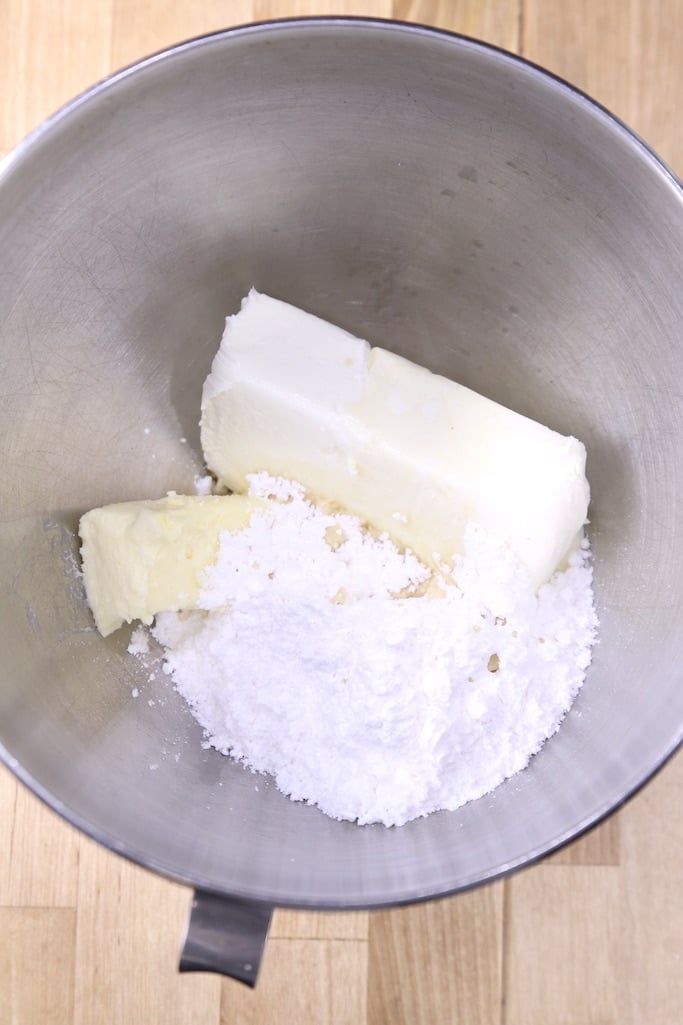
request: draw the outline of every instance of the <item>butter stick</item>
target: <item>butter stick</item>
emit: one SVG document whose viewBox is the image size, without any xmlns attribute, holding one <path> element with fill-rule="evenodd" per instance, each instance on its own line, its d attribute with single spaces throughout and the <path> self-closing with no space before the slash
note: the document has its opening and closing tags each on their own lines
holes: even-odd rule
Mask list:
<svg viewBox="0 0 683 1025">
<path fill-rule="evenodd" d="M 105 637 L 123 624 L 138 619 L 148 625 L 160 611 L 177 611 L 196 607 L 202 584 L 202 572 L 217 559 L 220 536 L 223 531 L 237 532 L 247 526 L 254 511 L 264 506 L 262 500 L 241 496 L 182 496 L 172 493 L 163 499 L 120 503 L 90 510 L 81 519 L 79 528 L 86 595 L 100 633 Z"/>
</svg>

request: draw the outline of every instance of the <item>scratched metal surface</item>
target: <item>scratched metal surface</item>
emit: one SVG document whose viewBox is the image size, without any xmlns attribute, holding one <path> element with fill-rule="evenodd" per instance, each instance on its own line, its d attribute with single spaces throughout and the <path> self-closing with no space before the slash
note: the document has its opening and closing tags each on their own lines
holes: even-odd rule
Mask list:
<svg viewBox="0 0 683 1025">
<path fill-rule="evenodd" d="M 0 389 L 0 448 L 4 477 L 0 531 L 0 614 L 3 666 L 0 682 L 0 739 L 9 757 L 66 814 L 114 847 L 183 880 L 280 903 L 361 905 L 419 897 L 471 884 L 547 849 L 601 814 L 650 772 L 676 742 L 683 722 L 681 548 L 677 533 L 682 486 L 681 248 L 683 205 L 679 188 L 638 144 L 582 98 L 494 52 L 405 29 L 309 26 L 218 37 L 121 77 L 54 122 L 7 166 L 0 184 Z M 200 461 L 196 423 L 199 394 L 225 315 L 253 283 L 586 441 L 594 496 L 592 514 L 602 638 L 586 688 L 564 726 L 523 775 L 458 813 L 437 815 L 395 831 L 357 829 L 290 802 L 217 754 L 201 750 L 197 728 L 177 697 L 159 680 L 136 702 L 121 679 L 144 685 L 124 658 L 126 637 L 103 640 L 94 633 L 73 568 L 77 516 L 93 505 L 189 488 Z"/>
</svg>

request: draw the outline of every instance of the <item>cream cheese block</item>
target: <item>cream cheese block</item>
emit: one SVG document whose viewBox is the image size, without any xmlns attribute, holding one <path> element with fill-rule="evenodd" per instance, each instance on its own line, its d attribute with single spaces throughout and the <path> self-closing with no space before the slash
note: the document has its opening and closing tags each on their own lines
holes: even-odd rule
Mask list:
<svg viewBox="0 0 683 1025">
<path fill-rule="evenodd" d="M 360 339 L 298 308 L 251 290 L 238 314 L 230 316 L 202 396 L 201 438 L 207 465 L 235 493 L 247 491 L 247 474 L 260 471 L 298 481 L 315 495 L 340 504 L 432 565 L 462 552 L 466 528 L 473 523 L 506 542 L 524 565 L 536 587 L 547 581 L 580 536 L 589 503 L 585 447 L 576 438 L 563 436 L 460 385 Z"/>
<path fill-rule="evenodd" d="M 81 552 L 86 595 L 100 633 L 105 637 L 123 624 L 138 619 L 148 625 L 159 611 L 176 611 L 196 607 L 201 589 L 202 572 L 216 560 L 221 532 L 227 531 L 235 533 L 247 526 L 253 513 L 265 504 L 260 500 L 244 496 L 181 496 L 171 492 L 167 497 L 156 500 L 126 502 L 93 509 L 81 518 L 79 531 L 82 542 Z"/>
</svg>

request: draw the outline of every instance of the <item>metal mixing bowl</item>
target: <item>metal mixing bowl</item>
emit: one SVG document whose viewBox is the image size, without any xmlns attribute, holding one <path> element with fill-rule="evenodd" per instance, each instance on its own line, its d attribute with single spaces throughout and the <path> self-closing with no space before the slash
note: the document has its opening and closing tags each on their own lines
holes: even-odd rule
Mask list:
<svg viewBox="0 0 683 1025">
<path fill-rule="evenodd" d="M 683 200 L 679 183 L 639 139 L 586 97 L 526 62 L 467 39 L 399 23 L 326 19 L 248 27 L 199 39 L 147 60 L 93 88 L 45 123 L 4 162 L 0 182 L 1 451 L 4 477 L 0 531 L 0 742 L 6 763 L 57 811 L 115 851 L 204 891 L 234 897 L 247 925 L 253 906 L 281 905 L 355 907 L 416 900 L 465 888 L 527 863 L 577 835 L 618 805 L 659 767 L 680 741 L 683 718 L 683 549 L 677 527 L 683 502 L 682 420 Z M 394 829 L 340 823 L 282 796 L 272 785 L 202 746 L 200 730 L 164 677 L 152 682 L 126 653 L 127 631 L 104 640 L 95 632 L 74 569 L 77 518 L 85 509 L 109 502 L 190 490 L 201 463 L 197 423 L 201 388 L 226 317 L 253 284 L 586 442 L 593 497 L 591 513 L 601 637 L 585 687 L 560 731 L 524 771 L 478 802 Z M 186 963 L 202 964 L 201 901 Z"/>
</svg>

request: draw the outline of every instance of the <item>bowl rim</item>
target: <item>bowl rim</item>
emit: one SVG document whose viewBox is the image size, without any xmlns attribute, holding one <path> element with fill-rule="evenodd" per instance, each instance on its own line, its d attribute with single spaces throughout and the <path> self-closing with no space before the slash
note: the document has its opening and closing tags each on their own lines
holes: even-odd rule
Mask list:
<svg viewBox="0 0 683 1025">
<path fill-rule="evenodd" d="M 544 82 L 574 98 L 589 112 L 605 120 L 644 156 L 654 171 L 676 192 L 683 204 L 683 181 L 641 136 L 605 106 L 565 79 L 522 56 L 500 47 L 460 33 L 419 23 L 384 18 L 332 15 L 328 16 L 281 18 L 243 24 L 198 35 L 159 50 L 127 65 L 96 82 L 60 107 L 40 123 L 0 160 L 0 188 L 31 151 L 50 131 L 91 99 L 151 65 L 223 40 L 295 29 L 303 31 L 316 28 L 388 31 L 417 36 L 436 37 L 462 48 L 492 54 L 513 66 L 520 66 L 531 71 Z M 417 891 L 367 902 L 320 899 L 289 899 L 281 894 L 257 892 L 242 888 L 226 891 L 200 876 L 191 876 L 186 870 L 165 863 L 107 833 L 60 800 L 28 772 L 0 741 L 0 760 L 31 792 L 69 824 L 107 849 L 140 866 L 171 880 L 208 893 L 232 897 L 255 904 L 315 910 L 369 910 L 400 906 L 449 897 L 501 879 L 517 871 L 528 868 L 579 839 L 621 808 L 661 771 L 683 745 L 683 723 L 677 737 L 645 775 L 631 781 L 616 801 L 605 802 L 572 829 L 510 862 L 496 867 L 473 880 L 430 892 Z"/>
<path fill-rule="evenodd" d="M 74 112 L 93 97 L 146 67 L 184 52 L 235 36 L 246 36 L 291 28 L 310 29 L 318 27 L 391 30 L 413 35 L 435 37 L 461 45 L 466 49 L 479 50 L 491 53 L 514 65 L 519 65 L 533 71 L 537 76 L 577 99 L 586 109 L 600 114 L 643 153 L 658 171 L 662 173 L 683 197 L 683 180 L 642 136 L 606 106 L 566 79 L 522 55 L 493 44 L 462 33 L 421 23 L 397 19 L 366 16 L 321 15 L 315 16 L 278 18 L 246 23 L 197 35 L 163 48 L 123 66 L 98 80 L 63 104 L 45 118 L 0 159 L 0 188 L 4 178 L 29 149 L 55 125 Z"/>
</svg>

